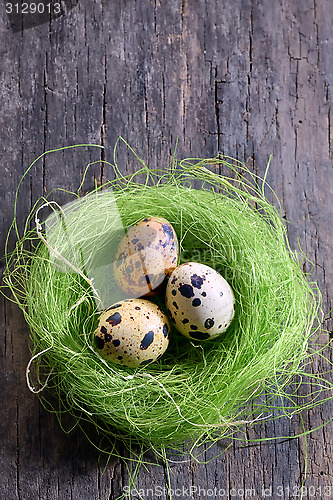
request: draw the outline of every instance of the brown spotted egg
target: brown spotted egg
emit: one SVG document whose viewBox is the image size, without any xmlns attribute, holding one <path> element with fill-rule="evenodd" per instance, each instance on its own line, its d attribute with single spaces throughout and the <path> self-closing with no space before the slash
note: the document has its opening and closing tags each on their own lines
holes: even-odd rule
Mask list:
<svg viewBox="0 0 333 500">
<path fill-rule="evenodd" d="M 189 262 L 181 265 L 174 270 L 169 279 L 166 291 L 166 303 L 169 315 L 177 330 L 185 336 L 194 340 L 205 340 L 217 337 L 227 329 L 233 319 L 235 308 L 235 301 L 233 292 L 229 284 L 220 274 L 210 267 L 199 263 Z"/>
<path fill-rule="evenodd" d="M 167 317 L 159 307 L 153 303 L 142 299 L 129 299 L 115 304 L 101 314 L 98 326 L 94 334 L 94 344 L 100 354 L 105 358 L 115 364 L 130 367 L 136 367 L 146 365 L 160 358 L 168 347 L 170 326 Z"/>
<path fill-rule="evenodd" d="M 121 241 L 116 254 L 113 268 L 116 281 L 119 287 L 125 292 L 128 297 L 138 297 L 149 296 L 157 294 L 166 278 L 176 268 L 178 259 L 178 241 L 177 236 L 172 226 L 166 219 L 160 218 L 147 217 L 131 227 Z"/>
</svg>

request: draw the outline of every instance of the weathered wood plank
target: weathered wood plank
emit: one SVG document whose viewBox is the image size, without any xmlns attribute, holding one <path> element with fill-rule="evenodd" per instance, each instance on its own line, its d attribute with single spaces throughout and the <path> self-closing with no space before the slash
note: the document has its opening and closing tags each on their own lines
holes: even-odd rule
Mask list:
<svg viewBox="0 0 333 500">
<path fill-rule="evenodd" d="M 166 165 L 178 139 L 178 156 L 213 156 L 220 151 L 244 161 L 260 175 L 264 173 L 269 156 L 273 154 L 268 180 L 282 201 L 283 215 L 290 221 L 289 236 L 293 248 L 300 244 L 313 263 L 312 276 L 317 279 L 324 297 L 324 308 L 327 313 L 332 309 L 333 277 L 329 267 L 333 257 L 332 214 L 333 178 L 331 109 L 333 81 L 332 3 L 328 0 L 283 1 L 253 0 L 214 1 L 172 0 L 166 4 L 160 1 L 106 2 L 97 0 L 89 3 L 81 1 L 60 18 L 22 32 L 12 33 L 5 11 L 1 12 L 0 119 L 1 174 L 0 196 L 1 210 L 0 229 L 3 242 L 12 218 L 14 193 L 23 172 L 33 159 L 46 149 L 77 143 L 94 143 L 106 145 L 105 154 L 94 148 L 84 148 L 51 155 L 39 162 L 22 184 L 18 207 L 20 227 L 34 200 L 56 187 L 77 190 L 87 162 L 105 158 L 111 161 L 113 145 L 118 135 L 122 135 L 151 167 Z M 98 454 L 78 429 L 67 435 L 61 430 L 55 417 L 43 408 L 25 386 L 25 368 L 28 361 L 27 328 L 17 307 L 1 300 L 1 382 L 3 401 L 0 411 L 0 462 L 1 472 L 0 497 L 8 499 L 114 499 L 120 494 L 128 479 L 126 468 L 118 459 L 111 459 L 103 476 L 98 468 Z M 257 498 L 263 498 L 262 488 L 273 489 L 272 498 L 288 498 L 300 487 L 304 471 L 304 439 L 284 439 L 241 448 L 238 441 L 217 459 L 202 465 L 195 463 L 171 464 L 171 483 L 173 488 L 193 488 L 193 498 L 201 498 L 198 488 L 221 488 L 220 498 L 244 498 L 240 491 L 255 491 Z M 308 436 L 308 485 L 317 488 L 315 498 L 321 498 L 318 488 L 331 485 L 332 463 L 332 427 L 328 426 Z M 281 419 L 273 423 L 261 423 L 246 430 L 250 438 L 296 435 L 303 430 L 299 419 Z M 152 466 L 140 472 L 137 487 L 146 490 L 165 486 L 166 474 L 164 468 Z M 305 427 L 315 428 L 332 416 L 332 403 L 304 414 Z M 112 175 L 109 168 L 98 164 L 89 171 L 85 188 Z M 128 172 L 137 170 L 138 164 L 125 148 L 121 146 L 118 156 L 120 168 Z M 203 453 L 207 461 L 223 450 L 219 445 Z M 333 324 L 330 314 L 326 326 L 332 330 Z M 67 201 L 70 196 L 63 194 L 60 201 Z M 152 490 L 144 498 L 154 498 Z M 314 369 L 324 366 L 319 360 Z"/>
</svg>

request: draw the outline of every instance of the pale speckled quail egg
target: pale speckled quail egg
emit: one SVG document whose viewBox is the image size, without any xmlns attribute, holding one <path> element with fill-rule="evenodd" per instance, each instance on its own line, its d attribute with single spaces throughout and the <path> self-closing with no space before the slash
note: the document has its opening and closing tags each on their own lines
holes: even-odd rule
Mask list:
<svg viewBox="0 0 333 500">
<path fill-rule="evenodd" d="M 177 266 L 178 256 L 178 241 L 177 236 L 171 224 L 165 219 L 161 218 L 147 217 L 130 228 L 122 239 L 117 250 L 113 267 L 116 281 L 119 287 L 125 292 L 128 297 L 139 297 L 156 295 L 160 290 L 164 281 Z"/>
<path fill-rule="evenodd" d="M 148 364 L 156 360 L 163 355 L 168 346 L 170 326 L 167 316 L 163 312 L 156 304 L 142 299 L 128 299 L 115 304 L 101 314 L 98 326 L 94 333 L 94 344 L 100 354 L 105 358 L 115 364 L 130 367 L 136 367 Z"/>
<path fill-rule="evenodd" d="M 166 292 L 166 303 L 169 315 L 177 330 L 185 336 L 194 340 L 205 340 L 217 337 L 227 329 L 233 319 L 235 308 L 235 301 L 233 292 L 229 284 L 220 274 L 210 267 L 199 263 L 189 262 L 181 265 L 176 268 L 171 275 L 168 282 Z"/>
</svg>

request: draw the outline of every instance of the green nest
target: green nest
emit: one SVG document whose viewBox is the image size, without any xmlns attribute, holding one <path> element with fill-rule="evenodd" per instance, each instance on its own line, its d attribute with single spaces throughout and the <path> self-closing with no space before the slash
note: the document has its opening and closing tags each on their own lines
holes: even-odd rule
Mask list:
<svg viewBox="0 0 333 500">
<path fill-rule="evenodd" d="M 191 342 L 172 329 L 169 348 L 162 358 L 149 366 L 133 369 L 116 366 L 100 358 L 93 348 L 92 339 L 98 313 L 94 292 L 81 268 L 82 274 L 55 264 L 56 258 L 34 230 L 28 229 L 37 209 L 46 199 L 40 200 L 28 219 L 24 236 L 19 238 L 14 252 L 7 256 L 6 285 L 10 287 L 15 301 L 22 308 L 31 333 L 35 385 L 47 386 L 65 408 L 78 418 L 92 421 L 102 435 L 128 442 L 135 442 L 160 452 L 166 448 L 180 449 L 186 443 L 193 445 L 230 436 L 244 424 L 271 417 L 276 408 L 289 416 L 310 405 L 302 402 L 297 394 L 298 385 L 311 358 L 310 337 L 318 329 L 321 298 L 317 285 L 308 281 L 302 270 L 303 255 L 290 249 L 286 234 L 286 223 L 264 194 L 267 184 L 249 172 L 244 165 L 225 158 L 206 160 L 195 159 L 176 162 L 164 170 L 150 171 L 145 166 L 134 175 L 125 177 L 114 167 L 116 178 L 85 197 L 87 203 L 73 213 L 66 230 L 70 235 L 72 245 L 79 249 L 83 241 L 98 253 L 112 236 L 111 199 L 115 199 L 123 224 L 127 227 L 148 216 L 165 217 L 174 227 L 180 243 L 181 261 L 199 261 L 212 267 L 226 277 L 234 292 L 236 300 L 236 311 L 233 323 L 221 337 L 207 342 Z M 311 383 L 319 382 L 320 376 L 312 375 Z M 222 167 L 226 175 L 217 174 Z M 309 407 L 316 404 L 315 396 Z M 158 299 L 162 308 L 164 298 Z"/>
</svg>

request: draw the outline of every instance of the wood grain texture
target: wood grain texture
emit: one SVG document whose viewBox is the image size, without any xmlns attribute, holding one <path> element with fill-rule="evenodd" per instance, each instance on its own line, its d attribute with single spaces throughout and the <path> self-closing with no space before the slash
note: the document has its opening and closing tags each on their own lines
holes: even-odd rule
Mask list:
<svg viewBox="0 0 333 500">
<path fill-rule="evenodd" d="M 272 159 L 267 179 L 281 200 L 285 218 L 290 221 L 289 236 L 292 248 L 297 248 L 298 241 L 313 264 L 312 277 L 317 279 L 324 297 L 324 309 L 328 316 L 324 326 L 332 331 L 333 259 L 332 203 L 333 195 L 332 135 L 331 110 L 333 86 L 333 5 L 331 0 L 171 0 L 87 1 L 79 0 L 63 16 L 35 27 L 13 33 L 4 7 L 0 16 L 0 126 L 1 170 L 0 199 L 1 207 L 0 230 L 2 244 L 13 217 L 14 193 L 24 170 L 44 150 L 77 143 L 95 143 L 105 145 L 105 152 L 92 148 L 83 148 L 50 155 L 39 162 L 22 183 L 18 206 L 20 228 L 35 199 L 55 188 L 78 189 L 87 162 L 111 158 L 114 144 L 120 134 L 152 168 L 168 162 L 178 140 L 178 156 L 214 157 L 219 151 L 242 160 L 259 175 L 263 175 L 270 155 Z M 105 500 L 118 498 L 128 480 L 125 464 L 112 458 L 102 475 L 99 466 L 98 453 L 78 429 L 66 435 L 61 429 L 55 416 L 47 412 L 25 385 L 25 369 L 29 356 L 27 327 L 18 308 L 1 298 L 0 386 L 2 393 L 0 412 L 0 498 L 8 500 Z M 237 441 L 215 460 L 208 461 L 223 450 L 223 444 L 204 450 L 202 457 L 209 463 L 171 463 L 171 483 L 173 488 L 186 488 L 179 498 L 185 498 L 191 486 L 194 499 L 204 498 L 199 488 L 217 488 L 216 498 L 290 498 L 298 492 L 304 475 L 305 439 L 287 439 L 303 431 L 300 418 L 258 424 L 245 430 L 250 438 L 281 436 L 285 438 L 243 447 Z M 333 498 L 333 432 L 330 424 L 308 436 L 308 469 L 306 498 Z M 136 488 L 145 490 L 144 499 L 158 498 L 154 486 L 166 487 L 165 468 L 152 466 L 140 471 Z M 315 428 L 332 417 L 333 403 L 328 403 L 303 415 L 306 429 Z M 113 175 L 107 167 L 97 164 L 90 169 L 84 189 Z M 123 146 L 118 153 L 119 164 L 124 172 L 134 172 L 139 165 Z M 322 361 L 316 360 L 313 370 L 325 367 Z M 163 492 L 159 498 L 165 499 L 169 496 Z"/>
</svg>

